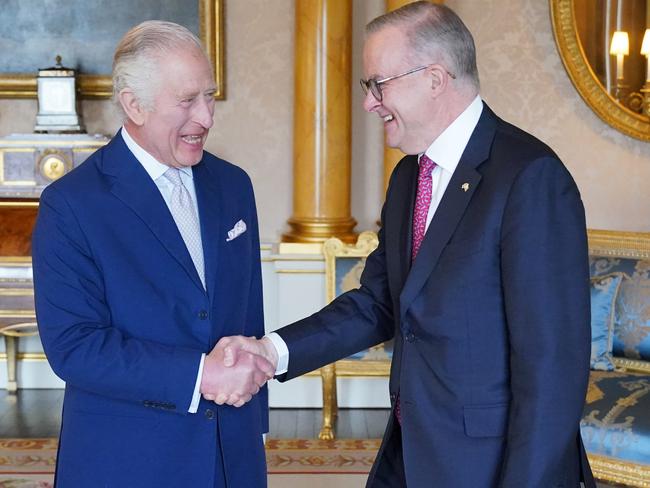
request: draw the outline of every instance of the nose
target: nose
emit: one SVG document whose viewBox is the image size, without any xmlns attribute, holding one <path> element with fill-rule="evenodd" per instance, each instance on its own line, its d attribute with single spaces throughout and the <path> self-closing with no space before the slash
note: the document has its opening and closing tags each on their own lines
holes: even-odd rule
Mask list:
<svg viewBox="0 0 650 488">
<path fill-rule="evenodd" d="M 215 103 L 214 97 L 210 94 L 209 96 L 201 97 L 198 103 L 196 104 L 193 116 L 193 120 L 199 124 L 206 129 L 211 128 L 213 124 L 213 120 Z"/>
<path fill-rule="evenodd" d="M 363 106 L 364 110 L 368 112 L 374 112 L 377 108 L 381 106 L 381 102 L 377 100 L 375 96 L 373 95 L 371 90 L 368 90 L 363 101 Z"/>
</svg>

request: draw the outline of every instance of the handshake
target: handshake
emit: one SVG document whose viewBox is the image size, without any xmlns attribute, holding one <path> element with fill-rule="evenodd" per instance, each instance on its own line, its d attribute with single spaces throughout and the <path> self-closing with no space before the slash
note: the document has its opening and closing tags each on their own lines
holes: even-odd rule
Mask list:
<svg viewBox="0 0 650 488">
<path fill-rule="evenodd" d="M 275 373 L 278 361 L 277 351 L 271 341 L 267 338 L 258 340 L 254 337 L 235 336 L 222 338 L 205 358 L 200 387 L 200 391 L 204 398 L 220 405 L 225 404 L 240 407 L 249 401 L 268 380 L 272 379 Z"/>
</svg>

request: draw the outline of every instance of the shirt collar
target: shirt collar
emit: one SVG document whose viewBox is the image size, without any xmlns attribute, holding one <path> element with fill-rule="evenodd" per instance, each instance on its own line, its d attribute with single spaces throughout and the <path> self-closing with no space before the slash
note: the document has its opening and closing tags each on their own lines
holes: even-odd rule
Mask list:
<svg viewBox="0 0 650 488">
<path fill-rule="evenodd" d="M 149 175 L 154 181 L 161 177 L 170 167 L 170 166 L 161 163 L 137 143 L 130 135 L 124 126 L 121 128 L 121 134 L 124 141 L 127 146 Z M 178 169 L 192 179 L 193 176 L 191 167 L 183 167 Z"/>
<path fill-rule="evenodd" d="M 470 104 L 433 142 L 425 152 L 428 157 L 444 170 L 453 173 L 456 168 L 474 130 L 480 118 L 483 108 L 483 104 L 481 99 L 478 95 Z"/>
</svg>

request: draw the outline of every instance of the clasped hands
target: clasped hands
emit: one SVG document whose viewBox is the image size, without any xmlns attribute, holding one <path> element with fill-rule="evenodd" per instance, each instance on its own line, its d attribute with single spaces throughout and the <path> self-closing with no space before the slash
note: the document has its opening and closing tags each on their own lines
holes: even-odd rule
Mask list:
<svg viewBox="0 0 650 488">
<path fill-rule="evenodd" d="M 278 360 L 277 353 L 272 343 L 266 337 L 258 341 L 255 337 L 233 336 L 222 338 L 205 358 L 203 372 L 201 379 L 200 391 L 204 398 L 220 405 L 225 404 L 240 407 L 249 401 L 268 380 L 272 379 L 275 373 Z"/>
</svg>

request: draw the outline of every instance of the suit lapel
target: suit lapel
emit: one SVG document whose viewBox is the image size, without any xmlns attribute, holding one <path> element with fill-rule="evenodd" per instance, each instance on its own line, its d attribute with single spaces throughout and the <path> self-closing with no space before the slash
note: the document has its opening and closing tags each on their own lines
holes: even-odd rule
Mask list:
<svg viewBox="0 0 650 488">
<path fill-rule="evenodd" d="M 411 252 L 413 210 L 417 186 L 418 163 L 416 156 L 406 156 L 400 164 L 400 171 L 396 174 L 391 193 L 396 196 L 391 198 L 391 202 L 386 206 L 385 225 L 389 230 L 385 236 L 387 249 L 386 254 L 388 263 L 389 275 L 397 279 L 391 279 L 391 286 L 396 296 L 402 288 L 411 266 L 410 256 Z"/>
<path fill-rule="evenodd" d="M 226 231 L 221 229 L 222 201 L 222 192 L 218 185 L 218 178 L 211 174 L 205 163 L 201 162 L 193 168 L 194 181 L 201 224 L 201 232 L 205 265 L 206 288 L 210 296 L 214 295 L 217 272 L 219 250 L 225 243 Z"/>
<path fill-rule="evenodd" d="M 195 284 L 203 290 L 202 284 L 189 253 L 163 198 L 155 184 L 146 171 L 127 147 L 119 131 L 106 148 L 105 155 L 102 162 L 102 169 L 105 174 L 113 177 L 111 192 L 136 214 L 169 252 L 181 265 Z"/>
<path fill-rule="evenodd" d="M 451 238 L 481 180 L 481 174 L 475 169 L 488 158 L 495 131 L 496 117 L 485 104 L 484 110 L 463 154 L 429 226 L 418 254 L 400 295 L 400 319 L 403 320 L 406 311 L 421 289 L 435 267 L 444 248 Z"/>
</svg>

